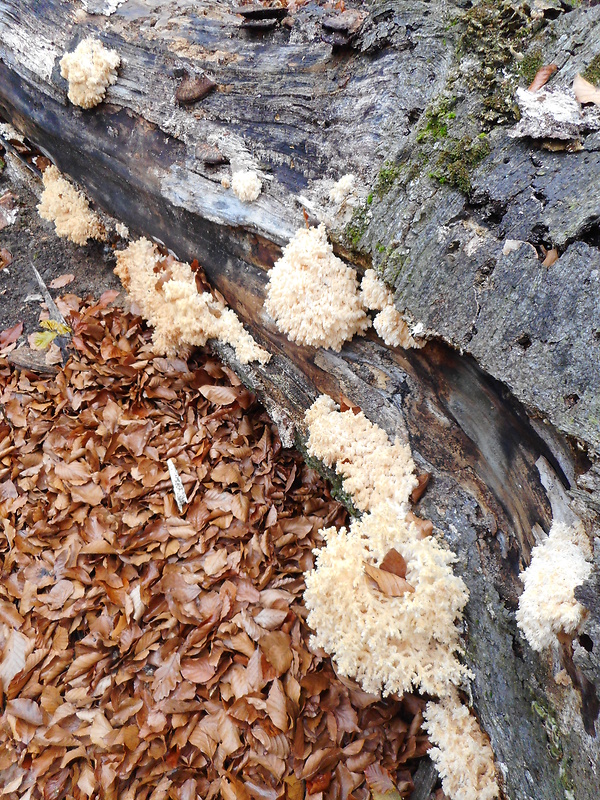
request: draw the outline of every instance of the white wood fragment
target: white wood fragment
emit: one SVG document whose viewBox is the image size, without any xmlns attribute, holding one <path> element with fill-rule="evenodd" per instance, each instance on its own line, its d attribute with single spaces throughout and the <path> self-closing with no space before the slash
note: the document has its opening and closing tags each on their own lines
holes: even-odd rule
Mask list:
<svg viewBox="0 0 600 800">
<path fill-rule="evenodd" d="M 175 499 L 180 513 L 183 511 L 183 507 L 188 501 L 183 484 L 172 459 L 168 459 L 167 464 L 171 481 L 172 482 Z"/>
<path fill-rule="evenodd" d="M 600 128 L 600 109 L 595 106 L 581 106 L 575 98 L 571 89 L 563 90 L 542 88 L 534 93 L 519 87 L 515 97 L 521 113 L 521 120 L 508 132 L 511 137 L 522 137 L 560 139 L 566 140 L 575 138 L 587 130 L 596 130 Z"/>
</svg>

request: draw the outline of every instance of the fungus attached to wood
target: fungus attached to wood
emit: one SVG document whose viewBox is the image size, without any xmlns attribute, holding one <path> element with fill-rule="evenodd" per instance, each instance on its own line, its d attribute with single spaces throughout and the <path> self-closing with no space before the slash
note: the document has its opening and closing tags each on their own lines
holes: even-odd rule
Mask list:
<svg viewBox="0 0 600 800">
<path fill-rule="evenodd" d="M 258 175 L 255 171 L 249 170 L 245 171 L 241 170 L 233 173 L 231 180 L 231 187 L 235 195 L 243 202 L 247 203 L 255 201 L 259 196 L 262 190 L 262 183 Z"/>
<path fill-rule="evenodd" d="M 39 215 L 44 219 L 54 222 L 56 234 L 60 237 L 65 237 L 79 245 L 85 245 L 90 238 L 102 241 L 106 240 L 106 231 L 98 215 L 91 210 L 87 198 L 79 191 L 65 178 L 61 174 L 55 166 L 51 165 L 43 173 L 44 190 L 37 208 Z"/>
<path fill-rule="evenodd" d="M 591 573 L 592 565 L 586 558 L 585 550 L 590 547 L 581 525 L 573 527 L 554 521 L 547 538 L 532 550 L 531 563 L 521 575 L 525 587 L 520 599 L 516 616 L 518 625 L 534 650 L 539 651 L 552 645 L 559 633 L 577 634 L 587 611 L 575 598 L 574 589 L 583 583 Z"/>
<path fill-rule="evenodd" d="M 96 106 L 104 99 L 108 86 L 113 85 L 117 79 L 117 69 L 120 65 L 121 59 L 118 53 L 105 47 L 101 42 L 92 38 L 86 38 L 80 42 L 74 52 L 65 54 L 60 62 L 61 76 L 69 81 L 68 98 L 72 103 L 86 109 Z"/>
<path fill-rule="evenodd" d="M 365 272 L 361 285 L 361 297 L 365 308 L 379 311 L 373 322 L 373 326 L 378 334 L 388 346 L 408 348 L 418 348 L 423 346 L 426 342 L 415 340 L 411 334 L 407 324 L 394 305 L 392 292 L 378 276 L 372 268 Z"/>
<path fill-rule="evenodd" d="M 316 228 L 300 229 L 285 247 L 282 256 L 270 271 L 265 308 L 275 321 L 278 328 L 294 342 L 304 345 L 328 347 L 339 352 L 344 342 L 356 335 L 364 333 L 371 323 L 361 304 L 355 271 L 334 255 L 332 247 L 327 240 L 324 224 Z"/>
<path fill-rule="evenodd" d="M 442 779 L 442 787 L 446 795 L 454 800 L 493 800 L 499 796 L 499 791 L 492 749 L 488 737 L 481 730 L 476 720 L 455 694 L 439 703 L 428 702 L 424 713 L 425 727 L 435 745 L 428 753 L 434 762 Z"/>
<path fill-rule="evenodd" d="M 143 237 L 129 245 L 127 249 L 117 253 L 117 266 L 115 270 L 131 298 L 139 307 L 142 315 L 154 328 L 153 340 L 157 352 L 169 355 L 182 354 L 194 346 L 202 346 L 210 339 L 217 339 L 234 347 L 237 357 L 242 364 L 257 361 L 264 364 L 270 359 L 269 353 L 258 345 L 242 325 L 234 311 L 226 307 L 224 303 L 209 292 L 197 292 L 195 276 L 189 264 L 177 261 L 173 256 L 162 257 L 156 246 Z"/>
<path fill-rule="evenodd" d="M 417 484 L 410 448 L 389 441 L 385 432 L 366 418 L 363 413 L 341 412 L 329 397 L 320 396 L 305 415 L 309 429 L 308 450 L 344 477 L 343 487 L 365 514 L 347 528 L 322 530 L 326 546 L 316 552 L 316 568 L 306 576 L 305 604 L 309 610 L 307 622 L 315 632 L 311 641 L 331 655 L 340 674 L 356 679 L 365 691 L 385 696 L 417 689 L 442 699 L 440 703 L 429 702 L 426 716 L 434 760 L 442 777 L 444 790 L 452 800 L 493 800 L 499 793 L 492 749 L 476 720 L 461 703 L 456 690 L 467 681 L 471 673 L 457 658 L 462 649 L 456 621 L 460 620 L 469 593 L 461 578 L 453 574 L 451 565 L 456 558 L 433 537 L 424 536 L 419 521 L 408 510 L 409 497 Z"/>
</svg>

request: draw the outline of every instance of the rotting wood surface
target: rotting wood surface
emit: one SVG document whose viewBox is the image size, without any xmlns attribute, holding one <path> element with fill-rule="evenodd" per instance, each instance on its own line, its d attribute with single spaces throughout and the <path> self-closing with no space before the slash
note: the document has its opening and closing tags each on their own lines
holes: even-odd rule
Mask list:
<svg viewBox="0 0 600 800">
<path fill-rule="evenodd" d="M 266 402 L 284 435 L 294 436 L 304 410 L 319 392 L 347 396 L 388 432 L 409 439 L 418 465 L 435 474 L 420 511 L 435 522 L 459 557 L 458 568 L 472 594 L 466 613 L 467 661 L 475 674 L 472 695 L 483 726 L 489 733 L 510 798 L 559 798 L 573 784 L 576 799 L 597 797 L 594 768 L 599 762 L 593 703 L 581 702 L 573 689 L 554 685 L 552 660 L 535 656 L 517 632 L 513 614 L 520 588 L 517 578 L 534 542 L 533 525 L 549 528 L 550 509 L 535 463 L 544 455 L 563 485 L 572 489 L 588 465 L 558 430 L 531 419 L 516 399 L 472 360 L 438 341 L 415 353 L 387 349 L 373 336 L 355 340 L 339 354 L 294 346 L 279 334 L 262 310 L 267 272 L 289 237 L 323 202 L 315 183 L 353 171 L 364 185 L 372 185 L 385 159 L 395 157 L 450 72 L 456 40 L 446 26 L 451 9 L 428 3 L 386 3 L 374 6 L 354 49 L 333 49 L 321 40 L 322 7 L 310 3 L 295 15 L 291 30 L 281 26 L 265 34 L 243 31 L 227 3 L 166 3 L 125 1 L 111 17 L 82 14 L 80 3 L 47 2 L 42 14 L 33 0 L 0 2 L 0 110 L 88 192 L 98 205 L 137 231 L 157 238 L 184 259 L 199 258 L 208 276 L 258 340 L 275 355 L 265 368 L 241 367 L 225 347 L 219 351 Z M 468 337 L 459 338 L 472 322 L 472 292 L 485 278 L 489 254 L 477 254 L 465 278 L 445 238 L 441 255 L 433 244 L 439 231 L 478 216 L 458 192 L 429 192 L 426 218 L 413 215 L 422 198 L 393 193 L 376 208 L 372 253 L 393 239 L 407 205 L 414 211 L 408 226 L 418 240 L 413 249 L 431 264 L 439 258 L 445 269 L 427 273 L 428 285 L 402 276 L 402 299 L 415 316 L 424 315 L 431 330 L 444 317 L 444 338 L 468 349 Z M 59 75 L 58 58 L 86 35 L 95 34 L 122 54 L 119 82 L 108 90 L 107 103 L 85 113 L 66 102 L 66 85 Z M 564 432 L 580 435 L 584 447 L 590 420 L 574 413 L 571 428 L 565 417 L 533 401 L 531 381 L 513 382 L 510 367 L 491 359 L 484 343 L 475 354 L 491 373 L 510 383 L 516 395 L 541 415 L 546 412 Z M 236 166 L 260 165 L 266 188 L 256 204 L 243 205 L 219 183 Z M 174 100 L 182 70 L 207 73 L 218 89 L 188 109 Z M 586 661 L 575 642 L 575 656 L 563 653 L 590 698 L 598 665 L 591 653 Z M 560 731 L 562 760 L 547 754 L 548 720 L 531 709 L 539 699 L 553 710 Z M 576 497 L 588 523 L 594 519 L 594 470 L 583 478 Z M 230 162 L 213 165 L 198 157 L 216 145 Z M 573 20 L 573 28 L 584 32 L 595 20 L 583 10 Z M 505 151 L 513 166 L 525 158 L 521 145 Z M 598 652 L 597 623 L 592 616 L 587 631 Z M 539 359 L 542 382 L 552 382 L 547 360 Z M 453 269 L 456 279 L 448 293 L 443 285 Z M 488 204 L 501 203 L 488 186 Z M 345 254 L 364 264 L 364 255 Z"/>
</svg>

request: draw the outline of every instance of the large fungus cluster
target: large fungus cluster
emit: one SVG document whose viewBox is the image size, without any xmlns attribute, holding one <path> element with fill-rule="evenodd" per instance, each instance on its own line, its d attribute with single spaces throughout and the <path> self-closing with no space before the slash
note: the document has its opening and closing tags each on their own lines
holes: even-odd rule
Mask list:
<svg viewBox="0 0 600 800">
<path fill-rule="evenodd" d="M 308 622 L 315 632 L 312 642 L 330 654 L 341 674 L 358 680 L 366 691 L 385 696 L 407 692 L 414 688 L 440 698 L 444 704 L 428 703 L 426 716 L 434 748 L 431 755 L 440 768 L 444 790 L 455 800 L 480 800 L 499 796 L 491 745 L 466 707 L 462 707 L 456 690 L 469 678 L 469 672 L 458 659 L 461 648 L 457 623 L 469 595 L 463 580 L 452 573 L 453 554 L 427 535 L 409 511 L 409 497 L 417 482 L 409 448 L 397 442 L 390 443 L 385 432 L 369 421 L 363 413 L 341 412 L 329 397 L 321 396 L 306 413 L 309 453 L 329 464 L 344 478 L 343 485 L 365 515 L 340 530 L 324 529 L 325 547 L 316 552 L 316 568 L 306 576 L 305 602 L 309 610 Z M 444 715 L 455 724 L 453 728 L 437 724 Z M 464 753 L 477 753 L 477 758 L 464 758 Z"/>
<path fill-rule="evenodd" d="M 265 308 L 276 322 L 278 328 L 297 344 L 331 348 L 339 352 L 344 342 L 356 335 L 364 333 L 370 324 L 359 297 L 356 272 L 333 254 L 332 245 L 328 242 L 324 224 L 317 228 L 303 229 L 298 231 L 285 248 L 282 256 L 270 271 Z"/>
<path fill-rule="evenodd" d="M 191 347 L 204 345 L 208 339 L 217 339 L 234 347 L 237 357 L 241 363 L 257 361 L 264 364 L 270 359 L 269 353 L 258 345 L 244 328 L 234 311 L 226 307 L 223 301 L 215 297 L 209 292 L 198 292 L 196 278 L 189 264 L 178 261 L 171 256 L 163 257 L 155 245 L 143 238 L 131 243 L 125 250 L 118 252 L 116 271 L 131 298 L 138 306 L 143 316 L 154 328 L 153 339 L 157 352 L 168 354 L 183 353 Z"/>
<path fill-rule="evenodd" d="M 117 80 L 117 72 L 121 59 L 118 53 L 105 47 L 100 41 L 92 38 L 86 38 L 79 43 L 73 52 L 64 54 L 60 62 L 61 76 L 69 81 L 68 98 L 72 103 L 85 109 L 89 109 L 99 104 L 104 99 L 108 86 L 113 85 Z"/>
<path fill-rule="evenodd" d="M 43 173 L 43 181 L 44 187 L 38 207 L 38 212 L 43 219 L 54 222 L 56 234 L 60 237 L 65 237 L 79 245 L 85 245 L 90 238 L 101 240 L 106 239 L 106 232 L 98 215 L 92 211 L 87 198 L 66 179 L 61 174 L 54 165 L 49 165 Z"/>
<path fill-rule="evenodd" d="M 377 310 L 373 323 L 376 331 L 388 346 L 408 348 L 423 346 L 411 334 L 407 324 L 395 307 L 391 291 L 372 269 L 366 271 L 359 292 L 356 272 L 335 255 L 326 235 L 325 226 L 321 224 L 318 228 L 299 229 L 284 249 L 282 256 L 270 271 L 265 308 L 281 331 L 292 341 L 302 345 L 330 348 L 337 351 L 356 334 L 361 335 L 371 326 L 371 319 L 366 315 L 367 310 Z"/>
<path fill-rule="evenodd" d="M 589 543 L 581 526 L 570 526 L 555 520 L 546 539 L 532 549 L 531 563 L 521 575 L 524 586 L 516 616 L 518 624 L 533 649 L 539 651 L 551 646 L 560 632 L 572 635 L 577 633 L 586 615 L 586 609 L 575 599 L 574 590 L 589 577 L 593 565 L 585 558 Z"/>
</svg>

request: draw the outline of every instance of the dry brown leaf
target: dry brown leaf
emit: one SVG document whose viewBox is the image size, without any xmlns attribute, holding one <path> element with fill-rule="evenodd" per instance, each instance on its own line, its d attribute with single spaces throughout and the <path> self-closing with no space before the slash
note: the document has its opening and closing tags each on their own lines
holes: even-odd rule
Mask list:
<svg viewBox="0 0 600 800">
<path fill-rule="evenodd" d="M 282 630 L 273 630 L 261 637 L 258 642 L 259 646 L 265 657 L 274 668 L 278 676 L 288 671 L 291 665 L 293 657 L 290 635 Z"/>
<path fill-rule="evenodd" d="M 304 800 L 305 796 L 305 789 L 304 782 L 299 779 L 292 773 L 284 779 L 286 786 L 286 800 Z M 344 796 L 343 791 L 341 796 Z"/>
<path fill-rule="evenodd" d="M 32 725 L 41 725 L 43 722 L 43 715 L 38 703 L 32 700 L 23 698 L 18 698 L 7 701 L 5 712 Z"/>
<path fill-rule="evenodd" d="M 218 406 L 225 406 L 234 403 L 238 398 L 238 391 L 232 387 L 211 385 L 204 385 L 206 386 L 201 386 L 199 390 L 203 396 L 211 402 Z"/>
<path fill-rule="evenodd" d="M 52 280 L 48 285 L 51 288 L 55 289 L 62 288 L 73 282 L 75 278 L 75 274 L 64 274 Z"/>
<path fill-rule="evenodd" d="M 92 506 L 95 506 L 101 503 L 104 498 L 104 493 L 101 487 L 96 484 L 91 482 L 81 485 L 72 485 L 70 488 L 71 495 L 74 502 L 78 502 L 87 503 Z"/>
<path fill-rule="evenodd" d="M 425 492 L 427 488 L 431 478 L 431 473 L 423 473 L 417 476 L 417 485 L 412 491 L 410 497 L 411 502 L 415 504 L 418 502 Z"/>
<path fill-rule="evenodd" d="M 408 521 L 414 523 L 418 530 L 419 538 L 425 538 L 433 534 L 433 523 L 429 520 L 425 520 L 417 516 L 412 512 L 407 512 L 406 518 Z"/>
<path fill-rule="evenodd" d="M 582 104 L 591 104 L 600 105 L 600 89 L 585 79 L 579 74 L 577 74 L 573 82 L 573 91 L 578 102 Z"/>
<path fill-rule="evenodd" d="M 252 800 L 252 797 L 242 782 L 230 774 L 226 777 L 223 777 L 221 781 L 220 788 L 221 797 L 225 800 Z"/>
<path fill-rule="evenodd" d="M 8 267 L 13 261 L 13 257 L 11 253 L 8 249 L 4 248 L 0 248 L 0 268 Z"/>
<path fill-rule="evenodd" d="M 552 75 L 556 72 L 558 68 L 556 64 L 552 63 L 551 64 L 543 66 L 538 70 L 532 82 L 528 88 L 530 92 L 536 91 L 543 87 L 548 81 Z"/>
<path fill-rule="evenodd" d="M 231 503 L 231 511 L 236 518 L 242 522 L 247 522 L 248 520 L 250 508 L 250 502 L 247 496 L 240 493 L 233 496 Z"/>
<path fill-rule="evenodd" d="M 266 701 L 266 711 L 274 725 L 280 730 L 284 732 L 288 730 L 288 718 L 286 705 L 287 701 L 286 696 L 280 681 L 276 678 L 272 683 Z"/>
<path fill-rule="evenodd" d="M 404 579 L 392 573 L 364 563 L 364 569 L 367 576 L 374 581 L 377 588 L 384 594 L 391 597 L 400 597 L 407 593 L 411 593 L 415 591 L 414 587 Z"/>
<path fill-rule="evenodd" d="M 23 322 L 21 321 L 13 326 L 0 332 L 0 350 L 17 341 L 23 331 Z"/>
<path fill-rule="evenodd" d="M 547 251 L 546 255 L 542 263 L 542 266 L 549 267 L 558 261 L 559 257 L 558 251 L 556 248 L 552 248 Z"/>
<path fill-rule="evenodd" d="M 202 684 L 208 682 L 214 675 L 216 671 L 216 665 L 211 664 L 208 657 L 185 659 L 181 664 L 181 674 L 187 680 L 193 683 L 198 683 Z"/>
<path fill-rule="evenodd" d="M 163 663 L 155 673 L 152 688 L 153 697 L 157 702 L 162 700 L 170 694 L 181 680 L 180 663 L 179 653 L 175 653 Z"/>
<path fill-rule="evenodd" d="M 82 485 L 88 483 L 92 477 L 92 473 L 89 464 L 82 460 L 78 460 L 67 463 L 60 461 L 54 465 L 54 472 L 61 480 L 66 481 L 74 485 Z"/>
<path fill-rule="evenodd" d="M 406 578 L 407 564 L 404 558 L 396 549 L 392 548 L 386 554 L 379 567 L 380 569 L 394 574 L 402 578 Z"/>
</svg>

